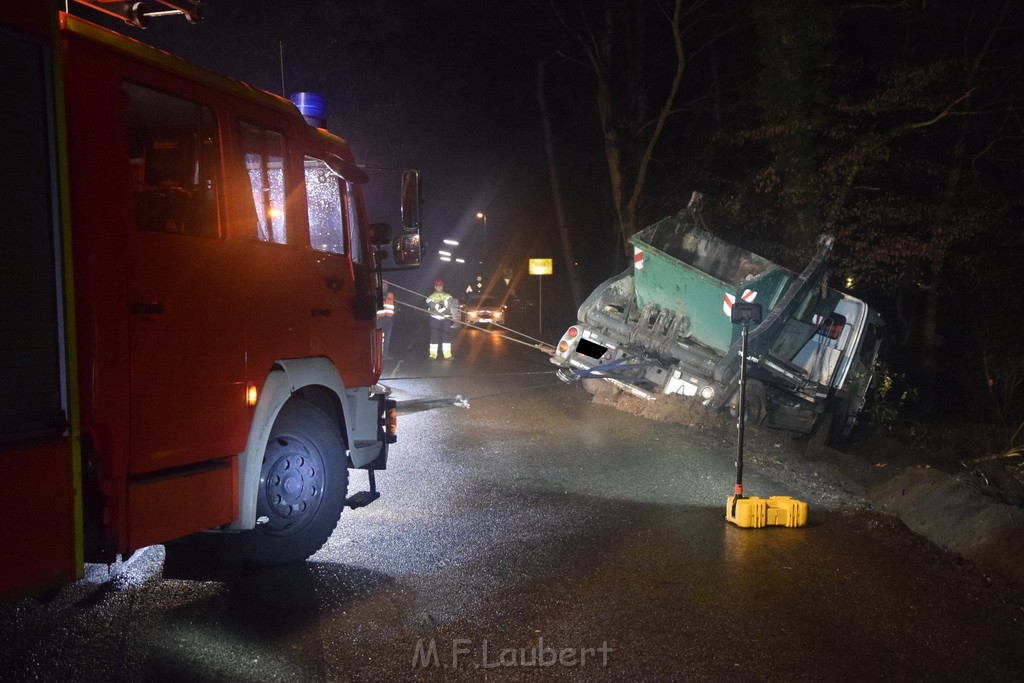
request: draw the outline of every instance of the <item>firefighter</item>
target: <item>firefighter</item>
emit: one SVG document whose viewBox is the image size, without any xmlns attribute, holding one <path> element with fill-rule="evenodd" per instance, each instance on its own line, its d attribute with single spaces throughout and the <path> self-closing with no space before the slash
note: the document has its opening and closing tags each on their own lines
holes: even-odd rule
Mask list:
<svg viewBox="0 0 1024 683">
<path fill-rule="evenodd" d="M 392 333 L 394 314 L 395 316 L 395 302 L 394 293 L 389 291 L 389 283 L 386 281 L 382 281 L 383 303 L 381 309 L 377 311 L 377 324 L 383 333 L 383 357 L 386 359 L 391 359 L 389 351 Z"/>
<path fill-rule="evenodd" d="M 438 358 L 438 349 L 440 344 L 444 359 L 452 358 L 451 344 L 452 332 L 452 317 L 454 305 L 454 299 L 444 291 L 444 282 L 439 279 L 434 282 L 434 292 L 426 298 L 431 317 L 431 330 L 429 358 L 434 359 Z"/>
</svg>

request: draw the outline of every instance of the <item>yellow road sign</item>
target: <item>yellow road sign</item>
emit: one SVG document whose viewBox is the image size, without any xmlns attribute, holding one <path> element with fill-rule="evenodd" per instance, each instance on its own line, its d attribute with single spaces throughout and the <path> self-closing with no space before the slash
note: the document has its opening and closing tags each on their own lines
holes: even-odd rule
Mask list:
<svg viewBox="0 0 1024 683">
<path fill-rule="evenodd" d="M 552 259 L 548 258 L 542 258 L 538 259 L 529 259 L 529 275 L 551 275 L 553 272 L 553 268 Z"/>
</svg>

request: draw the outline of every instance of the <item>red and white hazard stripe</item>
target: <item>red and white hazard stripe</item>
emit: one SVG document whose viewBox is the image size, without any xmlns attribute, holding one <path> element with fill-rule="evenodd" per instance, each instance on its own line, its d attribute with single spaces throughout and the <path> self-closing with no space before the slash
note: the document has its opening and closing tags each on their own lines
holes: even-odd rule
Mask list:
<svg viewBox="0 0 1024 683">
<path fill-rule="evenodd" d="M 723 306 L 723 311 L 726 316 L 731 318 L 732 307 L 736 300 L 736 297 L 731 294 L 727 293 L 724 295 Z M 741 296 L 742 301 L 749 303 L 753 302 L 757 294 L 755 290 L 746 289 Z"/>
<path fill-rule="evenodd" d="M 642 250 L 634 246 L 634 264 L 635 270 L 643 270 L 643 258 L 644 254 Z"/>
</svg>

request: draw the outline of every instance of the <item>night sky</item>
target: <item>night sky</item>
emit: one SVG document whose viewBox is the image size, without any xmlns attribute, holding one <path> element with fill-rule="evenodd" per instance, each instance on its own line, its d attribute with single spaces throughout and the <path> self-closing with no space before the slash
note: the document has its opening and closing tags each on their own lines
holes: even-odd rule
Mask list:
<svg viewBox="0 0 1024 683">
<path fill-rule="evenodd" d="M 536 94 L 535 60 L 553 55 L 555 42 L 551 11 L 546 2 L 483 3 L 457 0 L 440 2 L 396 1 L 349 3 L 311 2 L 295 3 L 272 0 L 210 0 L 203 20 L 194 26 L 177 17 L 155 19 L 145 31 L 103 20 L 105 25 L 203 66 L 277 94 L 307 91 L 322 93 L 328 108 L 328 128 L 350 141 L 359 162 L 367 167 L 416 168 L 422 172 L 424 197 L 424 235 L 430 245 L 425 267 L 414 273 L 393 275 L 396 282 L 429 292 L 429 283 L 439 274 L 454 281 L 474 279 L 448 266 L 443 272 L 435 254 L 442 238 L 453 237 L 472 247 L 471 233 L 484 229 L 476 212 L 486 212 L 489 248 L 520 251 L 519 257 L 556 257 L 550 194 Z M 375 220 L 374 202 L 398 198 L 394 176 L 382 173 L 369 194 L 371 220 Z M 577 136 L 583 130 L 596 135 L 592 103 L 571 113 L 566 136 Z M 591 172 L 601 184 L 599 149 Z M 611 237 L 606 216 L 590 215 L 588 221 L 605 220 L 604 233 Z M 81 16 L 96 21 L 96 12 L 73 8 Z"/>
<path fill-rule="evenodd" d="M 1003 373 L 1017 373 L 1023 345 L 1004 333 L 1024 312 L 1020 299 L 1003 293 L 1019 290 L 1024 208 L 1024 122 L 1019 110 L 1024 4 L 1016 0 L 936 0 L 868 4 L 822 0 L 690 0 L 680 4 L 685 73 L 653 152 L 635 211 L 638 229 L 682 208 L 693 190 L 705 192 L 712 225 L 725 237 L 796 270 L 822 230 L 837 236 L 832 285 L 855 282 L 853 292 L 881 310 L 889 323 L 891 362 L 934 384 L 942 376 L 959 375 L 949 401 L 971 391 L 979 406 L 990 398 L 980 358 L 999 358 Z M 425 294 L 438 274 L 460 286 L 476 275 L 436 261 L 441 239 L 455 236 L 467 250 L 483 228 L 476 212 L 486 212 L 491 255 L 521 271 L 528 257 L 551 257 L 557 265 L 544 298 L 564 303 L 558 322 L 571 323 L 576 304 L 569 293 L 550 188 L 537 86 L 537 61 L 546 64 L 545 93 L 566 217 L 583 294 L 627 265 L 626 250 L 619 238 L 597 104 L 597 81 L 585 49 L 609 41 L 612 120 L 617 129 L 627 172 L 634 171 L 656 122 L 676 60 L 667 18 L 674 1 L 481 0 L 207 0 L 205 19 L 196 26 L 174 17 L 157 20 L 146 31 L 101 22 L 199 64 L 272 92 L 315 91 L 325 96 L 329 128 L 350 141 L 358 160 L 367 167 L 413 167 L 423 171 L 426 264 L 420 270 L 388 277 Z M 380 178 L 369 209 L 393 191 Z M 611 8 L 613 30 L 603 32 L 605 7 Z M 73 5 L 74 13 L 96 20 L 95 12 Z M 529 297 L 535 286 L 527 277 L 519 293 Z M 1021 397 L 1004 399 L 1021 411 Z"/>
</svg>

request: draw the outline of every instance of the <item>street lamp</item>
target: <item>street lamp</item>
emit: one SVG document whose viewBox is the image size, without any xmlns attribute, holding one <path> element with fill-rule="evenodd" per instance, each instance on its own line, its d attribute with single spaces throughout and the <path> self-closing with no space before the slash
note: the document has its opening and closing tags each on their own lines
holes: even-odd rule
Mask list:
<svg viewBox="0 0 1024 683">
<path fill-rule="evenodd" d="M 486 260 L 487 250 L 487 217 L 486 213 L 478 211 L 476 214 L 476 218 L 482 221 L 483 225 L 483 258 L 482 263 Z"/>
<path fill-rule="evenodd" d="M 444 248 L 437 251 L 441 261 L 446 262 L 451 262 L 454 258 L 453 249 L 459 245 L 459 241 L 449 238 L 443 239 Z"/>
</svg>

